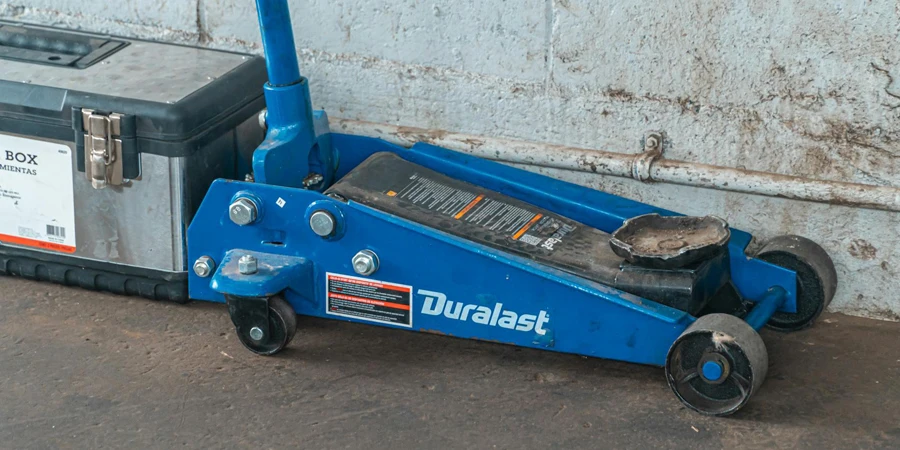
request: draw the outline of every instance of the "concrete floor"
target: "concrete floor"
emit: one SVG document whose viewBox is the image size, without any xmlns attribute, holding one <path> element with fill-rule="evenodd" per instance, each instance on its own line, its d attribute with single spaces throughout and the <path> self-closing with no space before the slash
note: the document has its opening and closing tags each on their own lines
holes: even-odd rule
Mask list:
<svg viewBox="0 0 900 450">
<path fill-rule="evenodd" d="M 685 448 L 774 448 L 899 448 L 900 436 L 900 325 L 830 314 L 823 317 L 814 329 L 792 334 L 764 333 L 772 364 L 763 390 L 738 414 L 726 419 L 702 417 L 683 408 L 666 386 L 662 369 L 303 317 L 290 348 L 275 358 L 257 357 L 244 350 L 234 336 L 224 306 L 198 303 L 185 306 L 108 295 L 0 276 L 0 448 L 247 448 L 256 450 L 271 448 Z"/>
</svg>

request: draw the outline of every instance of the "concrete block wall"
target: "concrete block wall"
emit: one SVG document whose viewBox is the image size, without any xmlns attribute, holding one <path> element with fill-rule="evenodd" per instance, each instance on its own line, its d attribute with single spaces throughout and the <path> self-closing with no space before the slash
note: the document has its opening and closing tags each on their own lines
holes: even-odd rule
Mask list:
<svg viewBox="0 0 900 450">
<path fill-rule="evenodd" d="M 310 78 L 315 104 L 333 116 L 375 122 L 625 152 L 640 152 L 640 140 L 647 130 L 664 129 L 670 139 L 667 158 L 825 179 L 900 186 L 900 4 L 895 0 L 752 0 L 667 2 L 655 0 L 586 1 L 582 0 L 291 0 L 302 70 Z M 788 233 L 805 235 L 821 243 L 834 257 L 841 283 L 831 310 L 899 321 L 900 219 L 897 213 L 801 202 L 531 167 L 548 175 L 692 214 L 715 213 L 763 238 Z M 97 0 L 0 0 L 0 18 L 219 48 L 261 53 L 253 0 Z"/>
</svg>

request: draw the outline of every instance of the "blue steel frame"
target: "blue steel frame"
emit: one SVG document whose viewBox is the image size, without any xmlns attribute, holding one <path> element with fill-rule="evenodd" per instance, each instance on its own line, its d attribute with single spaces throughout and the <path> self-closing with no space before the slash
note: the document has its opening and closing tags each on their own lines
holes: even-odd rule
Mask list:
<svg viewBox="0 0 900 450">
<path fill-rule="evenodd" d="M 646 364 L 663 365 L 670 345 L 696 318 L 680 311 L 515 255 L 509 254 L 349 201 L 345 203 L 326 196 L 316 190 L 297 188 L 310 171 L 326 176 L 320 192 L 376 152 L 392 152 L 409 161 L 467 182 L 507 195 L 610 233 L 631 217 L 654 212 L 668 216 L 676 213 L 476 157 L 421 143 L 409 149 L 371 138 L 329 133 L 325 113 L 312 113 L 307 82 L 298 72 L 286 0 L 256 0 L 271 80 L 265 89 L 269 129 L 266 140 L 255 152 L 253 161 L 256 183 L 221 180 L 214 182 L 188 229 L 189 259 L 193 261 L 206 254 L 219 263 L 212 279 L 189 274 L 190 297 L 199 300 L 225 302 L 225 295 L 260 297 L 282 294 L 299 314 L 406 329 L 411 327 L 330 315 L 326 311 L 326 272 L 355 276 L 350 260 L 360 249 L 370 249 L 380 257 L 380 267 L 369 279 L 412 287 L 412 330 L 416 330 Z M 796 273 L 744 255 L 752 236 L 733 228 L 729 251 L 732 280 L 742 296 L 757 303 L 745 319 L 754 328 L 761 329 L 775 311 L 796 312 Z M 434 301 L 436 293 L 443 294 L 447 300 L 547 318 L 546 323 L 525 331 L 460 320 L 421 312 L 426 301 Z M 257 221 L 243 227 L 230 222 L 227 206 L 241 196 L 253 198 L 260 207 Z M 307 224 L 311 213 L 323 209 L 332 213 L 338 223 L 335 234 L 325 239 L 315 235 Z M 249 253 L 259 258 L 259 273 L 242 276 L 237 269 L 238 256 Z"/>
</svg>

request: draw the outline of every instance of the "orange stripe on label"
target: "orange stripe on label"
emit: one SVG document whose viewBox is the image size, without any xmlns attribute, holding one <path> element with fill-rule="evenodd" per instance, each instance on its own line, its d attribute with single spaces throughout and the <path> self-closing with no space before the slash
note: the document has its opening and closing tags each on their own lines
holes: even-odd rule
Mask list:
<svg viewBox="0 0 900 450">
<path fill-rule="evenodd" d="M 396 309 L 405 310 L 410 310 L 410 306 L 396 303 L 369 299 L 341 294 L 333 293 L 329 293 L 328 296 L 332 298 L 379 306 Z"/>
<path fill-rule="evenodd" d="M 454 217 L 454 219 L 460 219 L 468 212 L 478 203 L 485 197 L 483 195 L 479 195 L 467 205 L 457 214 Z"/>
<path fill-rule="evenodd" d="M 60 244 L 47 242 L 15 236 L 0 234 L 0 241 L 8 243 L 40 248 L 43 249 L 57 251 L 67 253 L 74 253 L 77 247 Z"/>
<path fill-rule="evenodd" d="M 542 214 L 537 214 L 527 223 L 514 234 L 513 237 L 514 240 L 518 240 L 528 229 L 542 217 Z"/>
<path fill-rule="evenodd" d="M 378 288 L 382 289 L 395 290 L 408 293 L 411 292 L 411 288 L 387 283 L 366 280 L 353 278 L 349 278 L 335 275 L 328 275 L 328 280 L 358 285 Z"/>
</svg>

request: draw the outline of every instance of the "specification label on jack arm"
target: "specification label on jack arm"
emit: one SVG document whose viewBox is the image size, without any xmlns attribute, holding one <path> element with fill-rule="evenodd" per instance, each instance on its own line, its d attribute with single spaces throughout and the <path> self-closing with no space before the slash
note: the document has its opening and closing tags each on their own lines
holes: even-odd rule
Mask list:
<svg viewBox="0 0 900 450">
<path fill-rule="evenodd" d="M 408 327 L 412 327 L 412 287 L 369 279 L 332 273 L 326 273 L 326 290 L 327 294 L 326 313 L 330 315 L 334 315 L 369 321 Z"/>
<path fill-rule="evenodd" d="M 494 232 L 503 234 L 509 239 L 552 251 L 555 245 L 563 241 L 564 237 L 574 231 L 576 227 L 551 216 L 539 213 L 492 198 L 483 194 L 478 195 L 474 193 L 444 184 L 416 173 L 411 175 L 406 186 L 397 190 L 389 190 L 385 194 L 390 197 L 396 197 L 410 202 L 418 206 L 455 220 L 461 220 Z"/>
<path fill-rule="evenodd" d="M 74 254 L 76 250 L 72 160 L 72 150 L 66 145 L 0 134 L 0 242 Z"/>
</svg>

